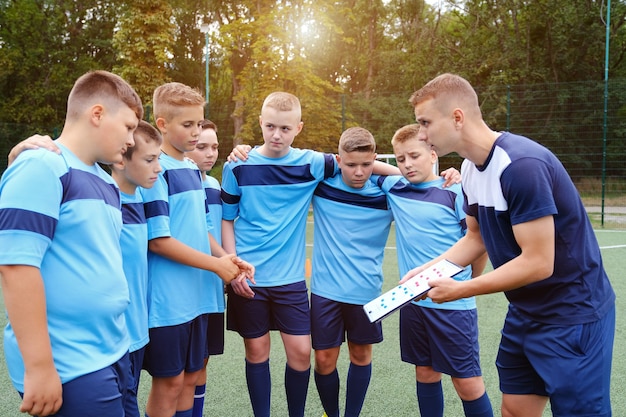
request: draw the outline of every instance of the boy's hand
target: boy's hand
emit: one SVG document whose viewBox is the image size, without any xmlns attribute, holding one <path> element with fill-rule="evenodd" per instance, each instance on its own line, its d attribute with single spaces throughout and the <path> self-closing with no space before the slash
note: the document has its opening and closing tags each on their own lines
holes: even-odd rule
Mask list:
<svg viewBox="0 0 626 417">
<path fill-rule="evenodd" d="M 251 287 L 249 285 L 245 277 L 239 277 L 239 278 L 231 282 L 231 286 L 234 292 L 238 295 L 242 297 L 249 298 L 253 298 L 255 294 Z"/>
<path fill-rule="evenodd" d="M 221 257 L 217 258 L 218 264 L 214 272 L 227 284 L 236 278 L 240 273 L 240 269 L 235 261 L 236 255 L 232 254 L 228 254 Z"/>
<path fill-rule="evenodd" d="M 8 156 L 8 161 L 7 166 L 11 165 L 20 153 L 21 153 L 25 150 L 32 149 L 44 148 L 54 152 L 60 155 L 61 152 L 59 148 L 54 142 L 50 136 L 45 135 L 45 136 L 36 134 L 22 141 L 13 147 L 10 152 Z"/>
<path fill-rule="evenodd" d="M 227 158 L 228 163 L 229 162 L 237 162 L 238 160 L 245 161 L 247 160 L 248 156 L 248 154 L 252 148 L 250 145 L 239 144 L 231 152 Z"/>
<path fill-rule="evenodd" d="M 445 181 L 443 185 L 444 188 L 461 182 L 461 176 L 460 172 L 456 169 L 452 167 L 441 172 L 441 176 L 443 177 Z"/>
<path fill-rule="evenodd" d="M 59 410 L 62 404 L 62 385 L 58 373 L 52 364 L 41 371 L 33 372 L 26 370 L 24 376 L 24 393 L 23 400 L 20 407 L 20 412 L 43 417 L 54 414 Z"/>
<path fill-rule="evenodd" d="M 253 284 L 257 284 L 254 279 L 255 270 L 254 266 L 238 257 L 234 257 L 233 262 L 240 268 L 240 273 L 236 280 L 241 281 L 250 280 Z"/>
</svg>

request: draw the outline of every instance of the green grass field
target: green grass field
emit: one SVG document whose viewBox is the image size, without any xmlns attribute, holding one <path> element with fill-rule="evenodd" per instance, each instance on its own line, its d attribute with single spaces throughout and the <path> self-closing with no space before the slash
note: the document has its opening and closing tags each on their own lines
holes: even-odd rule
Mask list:
<svg viewBox="0 0 626 417">
<path fill-rule="evenodd" d="M 414 374 L 412 366 L 401 362 L 399 356 L 398 327 L 398 315 L 394 314 L 383 321 L 385 342 L 375 345 L 372 380 L 362 413 L 362 417 L 380 417 L 417 415 Z M 238 417 L 252 416 L 244 377 L 244 353 L 242 340 L 234 332 L 226 332 L 226 346 L 224 355 L 211 358 L 209 365 L 209 379 L 204 416 Z M 605 266 L 617 293 L 617 320 L 612 379 L 613 415 L 626 417 L 626 397 L 622 394 L 626 380 L 626 282 L 619 278 L 626 263 L 626 230 L 599 230 L 597 234 L 602 250 Z M 500 397 L 497 374 L 494 363 L 499 341 L 499 334 L 507 304 L 502 293 L 478 297 L 479 321 L 482 365 L 488 392 L 494 405 L 495 415 L 499 415 Z M 283 384 L 285 356 L 279 336 L 273 333 L 271 361 L 273 383 L 272 390 L 273 415 L 277 417 L 287 416 L 287 412 Z M 18 410 L 20 398 L 10 384 L 2 354 L 0 350 L 0 417 L 24 416 Z M 399 278 L 396 264 L 395 237 L 391 235 L 384 265 L 385 279 L 385 290 L 394 286 Z M 456 417 L 463 416 L 462 407 L 448 378 L 444 378 L 445 416 Z M 323 411 L 311 377 L 306 413 L 307 417 L 320 417 Z M 146 401 L 150 382 L 149 375 L 144 373 L 141 386 L 140 401 L 142 409 Z M 339 371 L 344 384 L 348 364 L 346 347 L 340 356 Z M 0 325 L 4 326 L 6 319 L 4 313 L 0 318 Z M 544 417 L 553 416 L 548 408 L 544 413 Z"/>
</svg>

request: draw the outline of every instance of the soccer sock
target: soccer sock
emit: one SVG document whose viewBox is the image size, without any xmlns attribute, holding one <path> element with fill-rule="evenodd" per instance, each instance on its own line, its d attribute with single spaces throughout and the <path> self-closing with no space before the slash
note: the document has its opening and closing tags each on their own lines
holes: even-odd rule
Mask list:
<svg viewBox="0 0 626 417">
<path fill-rule="evenodd" d="M 206 384 L 196 386 L 195 391 L 192 417 L 203 417 L 203 410 L 206 388 Z"/>
<path fill-rule="evenodd" d="M 251 403 L 255 417 L 270 417 L 270 411 L 271 385 L 271 379 L 269 361 L 269 359 L 261 363 L 251 363 L 246 360 L 246 379 Z"/>
<path fill-rule="evenodd" d="M 176 411 L 174 417 L 192 417 L 193 409 L 193 408 L 190 409 L 182 411 Z"/>
<path fill-rule="evenodd" d="M 356 417 L 360 414 L 370 382 L 372 371 L 372 367 L 371 363 L 364 366 L 355 365 L 354 363 L 350 363 L 347 377 L 346 394 L 345 417 Z"/>
<path fill-rule="evenodd" d="M 421 417 L 443 417 L 444 402 L 443 399 L 443 393 L 441 381 L 433 383 L 423 383 L 417 382 L 417 392 L 418 404 Z"/>
<path fill-rule="evenodd" d="M 339 417 L 339 398 L 340 381 L 337 369 L 336 368 L 333 372 L 327 375 L 322 375 L 314 371 L 314 379 L 321 402 L 328 417 Z"/>
<path fill-rule="evenodd" d="M 487 393 L 485 392 L 482 396 L 475 400 L 469 401 L 462 401 L 464 411 L 466 417 L 493 417 L 493 411 L 491 403 Z"/>
<path fill-rule="evenodd" d="M 285 386 L 287 401 L 289 416 L 292 417 L 304 416 L 305 406 L 309 383 L 310 375 L 310 368 L 304 371 L 297 371 L 286 365 L 285 370 Z"/>
</svg>

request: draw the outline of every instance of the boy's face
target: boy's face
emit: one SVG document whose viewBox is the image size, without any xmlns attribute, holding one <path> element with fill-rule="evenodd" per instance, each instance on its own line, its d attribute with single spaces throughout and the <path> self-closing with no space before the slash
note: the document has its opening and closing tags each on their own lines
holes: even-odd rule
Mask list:
<svg viewBox="0 0 626 417">
<path fill-rule="evenodd" d="M 405 178 L 410 182 L 414 184 L 435 180 L 437 177 L 433 172 L 433 167 L 437 159 L 436 153 L 424 142 L 416 138 L 407 140 L 403 143 L 398 143 L 393 146 L 398 167 Z"/>
<path fill-rule="evenodd" d="M 176 114 L 168 120 L 160 118 L 157 121 L 157 127 L 161 130 L 164 141 L 162 147 L 165 153 L 171 156 L 182 158 L 182 153 L 194 150 L 201 131 L 200 124 L 204 117 L 202 106 L 188 106 L 178 108 Z"/>
<path fill-rule="evenodd" d="M 300 119 L 301 117 L 300 112 L 296 110 L 282 111 L 269 107 L 263 107 L 260 119 L 260 124 L 262 131 L 264 141 L 263 152 L 266 156 L 277 158 L 286 155 L 295 138 L 301 131 L 303 124 Z"/>
<path fill-rule="evenodd" d="M 374 152 L 362 152 L 360 151 L 348 152 L 340 150 L 337 159 L 341 172 L 342 178 L 345 184 L 353 188 L 362 188 L 371 176 L 374 168 L 374 163 L 377 154 Z"/>
<path fill-rule="evenodd" d="M 160 147 L 159 143 L 152 141 L 147 142 L 141 138 L 137 138 L 134 151 L 130 159 L 124 159 L 124 176 L 129 183 L 144 188 L 151 188 L 157 180 L 159 174 L 162 170 L 158 158 L 160 154 Z"/>
<path fill-rule="evenodd" d="M 97 161 L 106 164 L 110 164 L 120 162 L 127 148 L 134 145 L 133 133 L 138 125 L 138 120 L 135 112 L 125 105 L 121 105 L 116 109 L 103 107 L 100 117 L 100 128 L 102 133 L 101 147 L 98 152 Z"/>
<path fill-rule="evenodd" d="M 195 146 L 194 150 L 187 152 L 186 156 L 192 159 L 197 164 L 199 169 L 203 172 L 207 172 L 211 170 L 218 158 L 219 148 L 218 138 L 214 129 L 203 129 Z"/>
</svg>

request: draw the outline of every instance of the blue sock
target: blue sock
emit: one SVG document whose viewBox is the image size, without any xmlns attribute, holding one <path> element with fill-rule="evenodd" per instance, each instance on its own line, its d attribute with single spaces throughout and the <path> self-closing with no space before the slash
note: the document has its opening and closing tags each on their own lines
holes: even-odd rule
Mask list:
<svg viewBox="0 0 626 417">
<path fill-rule="evenodd" d="M 372 367 L 371 363 L 364 366 L 355 365 L 354 363 L 350 363 L 347 377 L 346 394 L 345 417 L 358 417 L 361 411 L 370 382 L 372 371 Z"/>
<path fill-rule="evenodd" d="M 423 383 L 417 382 L 417 392 L 418 404 L 421 417 L 443 417 L 444 402 L 443 399 L 443 393 L 441 381 L 434 383 Z"/>
<path fill-rule="evenodd" d="M 193 409 L 194 408 L 182 411 L 176 411 L 174 417 L 192 417 Z"/>
<path fill-rule="evenodd" d="M 304 371 L 297 371 L 286 365 L 285 370 L 285 386 L 289 416 L 290 417 L 304 417 L 305 406 L 309 383 L 310 375 L 310 368 Z"/>
<path fill-rule="evenodd" d="M 462 401 L 464 411 L 466 417 L 493 417 L 493 411 L 491 403 L 487 393 L 485 392 L 482 396 L 475 400 L 469 401 Z"/>
<path fill-rule="evenodd" d="M 327 375 L 322 375 L 314 371 L 314 378 L 318 393 L 325 412 L 328 417 L 339 417 L 339 397 L 340 381 L 337 369 L 336 368 L 333 372 Z"/>
<path fill-rule="evenodd" d="M 195 391 L 192 417 L 203 417 L 203 412 L 204 403 L 206 388 L 206 384 L 196 386 Z"/>
<path fill-rule="evenodd" d="M 269 361 L 269 359 L 261 363 L 251 363 L 246 360 L 246 379 L 253 412 L 255 417 L 270 417 L 270 411 L 271 385 L 271 379 Z"/>
</svg>

